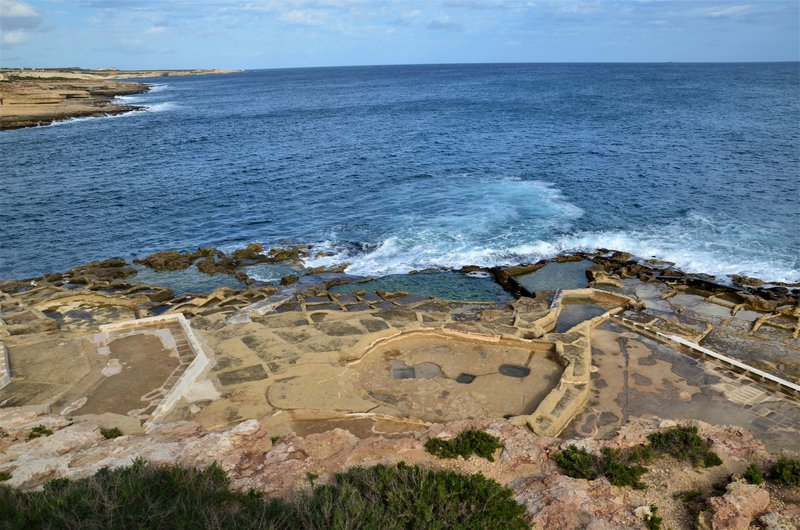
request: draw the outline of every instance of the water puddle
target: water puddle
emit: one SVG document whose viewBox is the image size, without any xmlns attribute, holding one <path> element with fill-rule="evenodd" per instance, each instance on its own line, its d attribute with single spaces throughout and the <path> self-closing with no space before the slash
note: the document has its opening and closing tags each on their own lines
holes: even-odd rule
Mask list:
<svg viewBox="0 0 800 530">
<path fill-rule="evenodd" d="M 464 274 L 448 271 L 383 276 L 366 282 L 358 282 L 335 286 L 330 289 L 330 293 L 346 294 L 358 291 L 368 291 L 403 292 L 422 297 L 433 297 L 445 300 L 473 302 L 505 302 L 510 301 L 514 298 L 493 280 L 493 276 L 486 274 Z"/>
<path fill-rule="evenodd" d="M 587 320 L 601 315 L 608 310 L 588 300 L 578 299 L 564 300 L 561 312 L 558 319 L 555 331 L 557 333 L 564 333 L 571 329 L 575 326 Z"/>
<path fill-rule="evenodd" d="M 462 373 L 456 378 L 456 382 L 462 384 L 469 384 L 473 382 L 475 380 L 476 376 L 471 374 L 463 373 Z"/>
<path fill-rule="evenodd" d="M 519 378 L 525 378 L 530 374 L 531 370 L 526 367 L 518 365 L 504 364 L 499 367 L 499 373 L 505 376 Z"/>
<path fill-rule="evenodd" d="M 145 266 L 136 266 L 137 274 L 132 277 L 132 281 L 150 285 L 156 285 L 172 289 L 176 296 L 192 293 L 209 293 L 221 287 L 229 287 L 235 289 L 243 289 L 247 287 L 244 283 L 237 280 L 234 276 L 226 274 L 217 274 L 213 276 L 203 273 L 193 266 L 178 271 L 155 271 Z"/>
<path fill-rule="evenodd" d="M 531 292 L 542 291 L 553 291 L 561 289 L 576 289 L 585 288 L 589 285 L 585 271 L 595 263 L 584 259 L 580 261 L 559 263 L 552 262 L 537 270 L 514 278 L 517 282 Z"/>
</svg>

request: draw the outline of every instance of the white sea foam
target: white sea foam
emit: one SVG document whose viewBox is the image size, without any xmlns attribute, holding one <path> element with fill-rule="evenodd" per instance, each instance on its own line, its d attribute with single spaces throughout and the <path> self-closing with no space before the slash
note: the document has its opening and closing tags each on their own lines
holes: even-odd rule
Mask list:
<svg viewBox="0 0 800 530">
<path fill-rule="evenodd" d="M 133 115 L 137 112 L 135 111 L 126 112 L 117 114 L 107 114 L 92 116 L 70 118 L 63 120 L 56 121 L 51 123 L 39 126 L 37 127 L 46 127 L 59 126 L 73 124 L 77 122 L 82 122 L 98 120 L 114 119 L 126 117 Z"/>
<path fill-rule="evenodd" d="M 347 273 L 367 276 L 404 273 L 427 268 L 456 268 L 468 265 L 491 266 L 530 262 L 552 257 L 564 252 L 593 251 L 602 248 L 627 252 L 644 259 L 655 258 L 673 262 L 683 271 L 710 274 L 724 281 L 728 275 L 739 274 L 774 282 L 800 282 L 800 266 L 791 249 L 781 250 L 762 248 L 758 240 L 758 229 L 744 225 L 725 225 L 694 213 L 670 224 L 633 230 L 586 231 L 555 235 L 547 231 L 511 231 L 486 238 L 484 233 L 468 231 L 469 219 L 463 221 L 460 232 L 431 227 L 388 237 L 366 251 L 354 251 L 352 246 L 337 245 L 328 240 L 317 247 L 333 255 L 307 260 L 310 266 L 349 263 Z"/>
<path fill-rule="evenodd" d="M 154 93 L 161 92 L 168 89 L 170 85 L 166 84 L 148 84 L 149 89 L 148 93 Z"/>
<path fill-rule="evenodd" d="M 177 104 L 170 101 L 165 101 L 167 102 L 162 102 L 143 105 L 147 111 L 152 112 L 159 112 L 175 110 L 181 107 Z"/>
</svg>

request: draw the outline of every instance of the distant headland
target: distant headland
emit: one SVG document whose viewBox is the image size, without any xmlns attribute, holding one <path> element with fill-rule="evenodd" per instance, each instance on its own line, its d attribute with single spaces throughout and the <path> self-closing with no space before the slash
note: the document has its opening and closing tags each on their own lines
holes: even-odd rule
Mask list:
<svg viewBox="0 0 800 530">
<path fill-rule="evenodd" d="M 119 114 L 141 109 L 141 107 L 113 103 L 113 97 L 145 92 L 149 90 L 145 83 L 117 80 L 122 79 L 234 73 L 236 70 L 207 69 L 161 70 L 121 70 L 113 68 L 95 69 L 76 68 L 10 68 L 0 69 L 0 130 L 13 129 L 44 125 L 71 118 Z"/>
</svg>

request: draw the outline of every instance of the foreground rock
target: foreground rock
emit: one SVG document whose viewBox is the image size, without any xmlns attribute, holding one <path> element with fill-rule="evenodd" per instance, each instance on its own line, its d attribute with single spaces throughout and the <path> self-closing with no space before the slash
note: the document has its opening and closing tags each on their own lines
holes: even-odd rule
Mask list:
<svg viewBox="0 0 800 530">
<path fill-rule="evenodd" d="M 224 468 L 238 488 L 254 488 L 268 495 L 289 498 L 308 487 L 308 475 L 318 475 L 320 482 L 349 467 L 405 462 L 437 469 L 447 469 L 469 474 L 480 473 L 514 489 L 517 500 L 526 505 L 529 519 L 537 528 L 643 528 L 636 508 L 656 504 L 667 528 L 691 528 L 695 524 L 681 502 L 675 502 L 675 496 L 686 490 L 710 490 L 711 485 L 743 471 L 750 461 L 768 461 L 774 457 L 765 451 L 762 444 L 740 429 L 698 423 L 702 435 L 713 441 L 713 448 L 725 460 L 723 467 L 699 470 L 675 461 L 656 462 L 645 476 L 647 491 L 612 486 L 604 478 L 591 481 L 564 477 L 551 456 L 570 443 L 579 443 L 594 452 L 604 447 L 628 447 L 638 444 L 661 425 L 657 420 L 639 420 L 628 425 L 611 440 L 566 441 L 553 438 L 542 438 L 504 421 L 490 420 L 452 422 L 435 426 L 413 437 L 394 439 L 379 437 L 360 439 L 342 428 L 302 437 L 292 434 L 277 438 L 258 420 L 248 420 L 226 430 L 208 432 L 195 422 L 176 422 L 163 425 L 149 435 L 124 435 L 107 441 L 100 432 L 103 423 L 84 422 L 72 424 L 60 417 L 39 414 L 25 409 L 6 409 L 0 412 L 4 433 L 0 440 L 0 470 L 12 474 L 6 485 L 30 489 L 59 477 L 76 478 L 88 476 L 105 466 L 113 467 L 129 465 L 137 457 L 157 463 L 176 463 L 187 466 L 206 466 L 216 461 Z M 709 498 L 709 518 L 715 528 L 747 528 L 753 519 L 768 514 L 771 520 L 797 521 L 797 492 L 731 482 L 723 496 Z M 433 437 L 448 439 L 469 428 L 480 429 L 500 438 L 504 447 L 492 462 L 479 458 L 439 460 L 425 451 L 424 442 Z M 39 424 L 54 432 L 28 441 L 29 433 Z"/>
</svg>

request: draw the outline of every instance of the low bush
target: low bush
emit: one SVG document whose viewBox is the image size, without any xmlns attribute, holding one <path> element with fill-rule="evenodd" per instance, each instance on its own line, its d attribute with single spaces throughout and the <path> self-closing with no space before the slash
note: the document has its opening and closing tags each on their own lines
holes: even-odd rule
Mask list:
<svg viewBox="0 0 800 530">
<path fill-rule="evenodd" d="M 573 445 L 556 455 L 556 461 L 568 477 L 592 480 L 604 475 L 612 485 L 632 487 L 636 489 L 645 489 L 645 485 L 640 479 L 647 469 L 637 464 L 636 460 L 638 456 L 632 458 L 630 453 L 616 449 L 604 448 L 600 456 L 590 454 L 585 450 Z"/>
<path fill-rule="evenodd" d="M 762 472 L 759 468 L 755 463 L 751 463 L 747 468 L 743 474 L 743 478 L 748 482 L 752 484 L 759 485 L 763 483 L 764 477 Z"/>
<path fill-rule="evenodd" d="M 650 506 L 650 514 L 645 517 L 645 525 L 648 530 L 660 530 L 663 522 L 663 518 L 657 515 L 658 509 L 656 505 L 652 504 Z"/>
<path fill-rule="evenodd" d="M 640 479 L 648 470 L 644 466 L 660 455 L 668 455 L 679 459 L 691 461 L 695 465 L 710 467 L 719 465 L 723 462 L 718 455 L 709 449 L 710 443 L 699 436 L 696 427 L 675 427 L 664 431 L 652 433 L 648 438 L 650 444 L 637 446 L 623 450 L 619 449 L 604 448 L 600 456 L 590 454 L 586 450 L 571 446 L 557 454 L 555 459 L 566 475 L 571 477 L 592 480 L 604 475 L 614 485 L 643 489 L 647 486 Z"/>
<path fill-rule="evenodd" d="M 91 477 L 74 481 L 65 479 L 51 481 L 40 491 L 24 492 L 0 485 L 0 527 L 15 529 L 46 528 L 85 529 L 134 529 L 147 528 L 224 529 L 253 528 L 283 530 L 326 529 L 347 530 L 379 528 L 383 530 L 465 528 L 501 528 L 514 530 L 529 528 L 524 519 L 525 508 L 514 500 L 512 491 L 481 475 L 468 476 L 446 471 L 434 471 L 407 465 L 354 468 L 334 476 L 330 484 L 313 487 L 291 503 L 277 499 L 269 500 L 255 491 L 243 492 L 233 490 L 223 470 L 215 464 L 205 469 L 186 469 L 175 466 L 153 466 L 137 459 L 130 468 L 104 469 Z"/>
<path fill-rule="evenodd" d="M 401 464 L 395 467 L 378 465 L 370 468 L 353 468 L 334 477 L 332 484 L 319 486 L 296 503 L 297 528 L 320 529 L 389 529 L 500 528 L 512 530 L 530 528 L 523 518 L 526 508 L 514 500 L 512 491 L 479 474 L 470 476 L 447 471 L 437 471 Z"/>
<path fill-rule="evenodd" d="M 123 435 L 122 431 L 116 427 L 111 428 L 101 428 L 100 432 L 104 438 L 108 439 L 112 439 Z"/>
<path fill-rule="evenodd" d="M 53 434 L 53 431 L 44 426 L 40 424 L 32 428 L 32 429 L 27 436 L 27 440 L 32 440 L 41 437 L 45 436 L 49 436 Z"/>
<path fill-rule="evenodd" d="M 616 449 L 605 448 L 603 451 L 602 470 L 602 474 L 607 477 L 611 484 L 617 486 L 624 486 L 631 487 L 635 489 L 645 489 L 646 485 L 639 479 L 648 471 L 645 467 L 636 464 L 629 454 Z M 636 455 L 635 459 L 640 458 Z"/>
<path fill-rule="evenodd" d="M 692 462 L 694 466 L 711 467 L 719 466 L 722 462 L 717 454 L 710 450 L 710 443 L 699 436 L 697 426 L 678 426 L 663 431 L 651 433 L 648 437 L 651 447 L 656 454 L 668 455 L 680 460 L 687 460 Z"/>
<path fill-rule="evenodd" d="M 468 430 L 461 433 L 451 440 L 444 440 L 437 438 L 432 438 L 425 443 L 425 447 L 428 452 L 440 458 L 455 458 L 460 456 L 466 459 L 475 454 L 488 460 L 494 463 L 494 454 L 502 445 L 497 437 L 491 435 L 485 432 L 476 430 Z"/>
<path fill-rule="evenodd" d="M 0 471 L 0 482 L 9 480 L 12 478 L 12 474 L 10 472 L 6 471 Z"/>
<path fill-rule="evenodd" d="M 779 484 L 790 486 L 800 486 L 800 460 L 783 458 L 770 468 L 769 476 L 770 480 Z"/>
<path fill-rule="evenodd" d="M 597 459 L 599 458 L 589 453 L 584 449 L 572 445 L 556 455 L 555 460 L 565 474 L 570 477 L 575 478 L 591 480 L 598 478 L 599 474 Z"/>
</svg>

